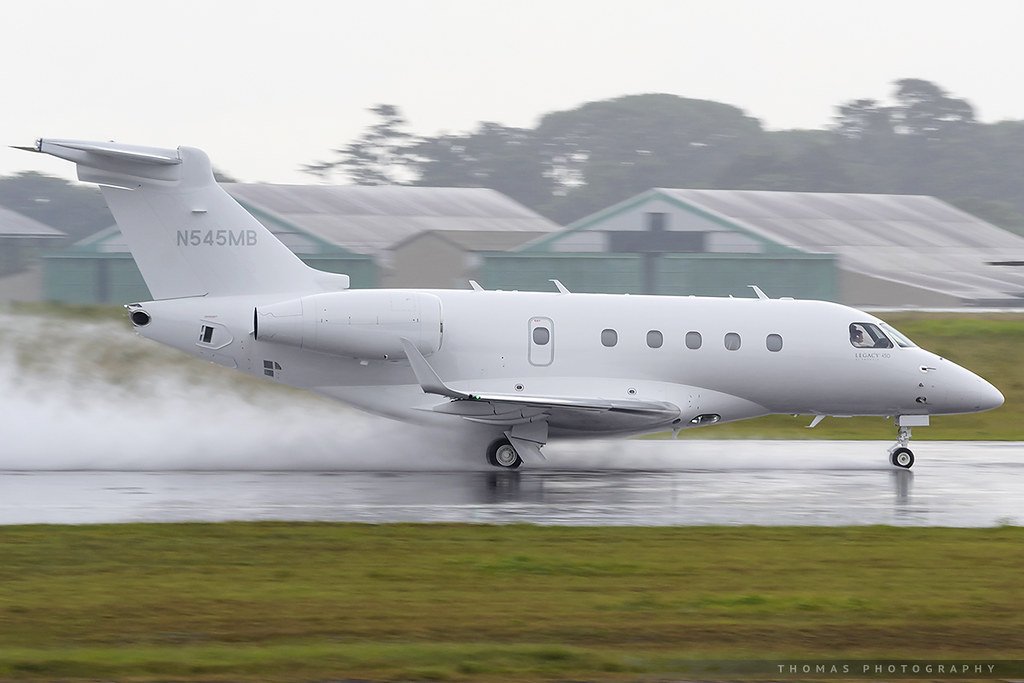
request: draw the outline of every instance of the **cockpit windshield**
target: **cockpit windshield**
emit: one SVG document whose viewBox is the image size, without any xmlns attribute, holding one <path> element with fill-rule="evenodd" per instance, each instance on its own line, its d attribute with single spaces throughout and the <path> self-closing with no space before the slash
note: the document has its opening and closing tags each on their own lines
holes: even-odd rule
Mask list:
<svg viewBox="0 0 1024 683">
<path fill-rule="evenodd" d="M 893 348 L 893 343 L 882 331 L 877 325 L 867 322 L 856 322 L 849 325 L 850 342 L 856 348 Z"/>
<path fill-rule="evenodd" d="M 887 323 L 882 323 L 881 326 L 885 332 L 899 347 L 906 348 L 913 348 L 917 346 L 911 340 Z"/>
</svg>

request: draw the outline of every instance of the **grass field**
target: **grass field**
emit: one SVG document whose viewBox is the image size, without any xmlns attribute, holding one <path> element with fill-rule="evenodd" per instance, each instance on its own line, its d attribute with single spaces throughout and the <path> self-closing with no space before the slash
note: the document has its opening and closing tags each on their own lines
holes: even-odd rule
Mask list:
<svg viewBox="0 0 1024 683">
<path fill-rule="evenodd" d="M 590 528 L 448 525 L 255 524 L 0 527 L 0 678 L 179 680 L 320 680 L 333 677 L 403 680 L 627 679 L 685 671 L 702 660 L 825 657 L 1024 658 L 1024 529 L 1015 527 L 973 530 L 906 528 Z"/>
</svg>

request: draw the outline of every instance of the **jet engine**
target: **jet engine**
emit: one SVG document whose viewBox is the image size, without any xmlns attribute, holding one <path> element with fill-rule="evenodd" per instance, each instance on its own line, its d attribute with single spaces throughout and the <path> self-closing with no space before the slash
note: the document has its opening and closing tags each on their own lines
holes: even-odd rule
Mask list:
<svg viewBox="0 0 1024 683">
<path fill-rule="evenodd" d="M 400 339 L 407 338 L 426 356 L 435 352 L 441 347 L 443 331 L 441 301 L 436 295 L 423 292 L 396 290 L 346 290 L 312 295 L 254 308 L 254 336 L 256 340 L 290 345 L 331 354 L 367 360 L 394 360 L 406 357 Z"/>
</svg>

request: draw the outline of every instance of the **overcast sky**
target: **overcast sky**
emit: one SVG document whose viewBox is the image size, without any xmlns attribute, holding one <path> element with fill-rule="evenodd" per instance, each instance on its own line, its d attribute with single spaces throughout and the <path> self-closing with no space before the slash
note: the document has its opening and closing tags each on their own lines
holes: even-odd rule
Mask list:
<svg viewBox="0 0 1024 683">
<path fill-rule="evenodd" d="M 205 148 L 217 166 L 246 181 L 311 182 L 297 167 L 356 137 L 371 120 L 365 109 L 377 103 L 399 104 L 417 134 L 467 130 L 483 119 L 513 126 L 533 126 L 542 114 L 624 94 L 662 92 L 735 104 L 771 128 L 821 128 L 829 123 L 836 103 L 862 97 L 885 99 L 899 77 L 926 78 L 973 103 L 981 120 L 1024 119 L 1023 1 L 859 0 L 850 3 L 819 0 L 508 0 L 288 1 L 232 0 L 114 1 L 4 0 L 2 11 L 0 129 L 3 144 L 28 144 L 39 136 L 107 140 L 171 148 L 180 144 Z M 5 148 L 0 153 L 0 175 L 29 169 L 71 177 L 71 164 Z"/>
</svg>

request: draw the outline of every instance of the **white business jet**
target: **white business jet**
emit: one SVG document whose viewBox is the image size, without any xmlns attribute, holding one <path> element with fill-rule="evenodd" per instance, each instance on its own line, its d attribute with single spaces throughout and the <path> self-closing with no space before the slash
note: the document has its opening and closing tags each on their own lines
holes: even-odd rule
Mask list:
<svg viewBox="0 0 1024 683">
<path fill-rule="evenodd" d="M 80 180 L 98 183 L 155 300 L 126 305 L 137 333 L 196 356 L 267 379 L 324 394 L 375 413 L 411 422 L 482 425 L 491 435 L 485 458 L 493 466 L 510 469 L 544 457 L 540 450 L 551 438 L 623 435 L 682 429 L 775 414 L 813 415 L 812 427 L 828 416 L 893 416 L 899 435 L 889 452 L 894 467 L 912 467 L 911 427 L 928 425 L 931 415 L 987 411 L 1003 404 L 1001 392 L 977 375 L 919 347 L 883 321 L 858 310 L 829 302 L 769 298 L 755 287 L 752 299 L 571 293 L 556 280 L 552 293 L 487 291 L 475 284 L 468 290 L 349 290 L 349 277 L 310 269 L 215 183 L 207 154 L 195 148 L 163 149 L 97 142 L 41 139 L 28 149 L 75 162 Z"/>
</svg>

